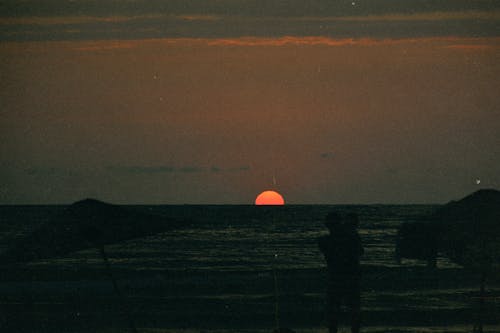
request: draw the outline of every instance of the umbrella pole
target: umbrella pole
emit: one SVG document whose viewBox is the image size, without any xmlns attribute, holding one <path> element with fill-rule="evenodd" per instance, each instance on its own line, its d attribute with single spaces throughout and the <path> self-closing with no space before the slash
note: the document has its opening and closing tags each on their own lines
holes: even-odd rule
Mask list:
<svg viewBox="0 0 500 333">
<path fill-rule="evenodd" d="M 134 322 L 133 318 L 126 304 L 125 299 L 125 298 L 118 287 L 118 286 L 117 282 L 112 273 L 111 267 L 106 253 L 103 245 L 101 245 L 99 249 L 102 258 L 105 264 L 106 269 L 106 273 L 112 282 L 113 286 L 113 288 L 121 303 L 124 308 L 129 321 L 130 331 L 133 333 L 138 333 L 137 329 Z"/>
<path fill-rule="evenodd" d="M 278 282 L 276 268 L 276 260 L 278 255 L 276 253 L 274 256 L 273 273 L 274 281 L 275 301 L 275 320 L 276 332 L 280 332 L 280 327 L 279 308 L 279 299 Z"/>
<path fill-rule="evenodd" d="M 485 287 L 486 275 L 484 271 L 481 274 L 480 294 L 479 313 L 479 322 L 478 333 L 483 333 L 483 323 L 484 309 L 485 291 Z"/>
</svg>

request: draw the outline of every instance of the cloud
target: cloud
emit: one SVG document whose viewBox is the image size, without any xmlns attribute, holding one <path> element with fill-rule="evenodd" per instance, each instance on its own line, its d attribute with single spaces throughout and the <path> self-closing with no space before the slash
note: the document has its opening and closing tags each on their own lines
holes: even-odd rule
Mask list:
<svg viewBox="0 0 500 333">
<path fill-rule="evenodd" d="M 121 49 L 131 49 L 137 47 L 137 42 L 129 41 L 107 41 L 105 44 L 92 42 L 83 44 L 83 45 L 75 47 L 74 49 L 80 51 L 105 51 Z"/>
<path fill-rule="evenodd" d="M 216 15 L 200 15 L 196 14 L 190 15 L 149 14 L 147 15 L 115 16 L 42 16 L 6 17 L 0 17 L 0 25 L 9 26 L 17 25 L 18 26 L 27 25 L 32 26 L 36 25 L 41 26 L 79 25 L 92 24 L 99 24 L 106 23 L 111 24 L 122 23 L 133 24 L 140 23 L 147 24 L 148 22 L 175 21 L 217 21 L 227 17 Z"/>
<path fill-rule="evenodd" d="M 445 48 L 466 51 L 473 51 L 490 50 L 496 47 L 494 45 L 480 44 L 455 44 L 453 45 L 445 46 Z"/>
<path fill-rule="evenodd" d="M 29 167 L 24 170 L 26 174 L 33 176 L 45 176 L 54 175 L 66 171 L 55 167 Z"/>
<path fill-rule="evenodd" d="M 101 51 L 121 49 L 128 49 L 140 47 L 150 44 L 161 44 L 175 46 L 276 46 L 295 45 L 314 46 L 318 45 L 331 46 L 362 45 L 366 45 L 395 44 L 409 41 L 409 39 L 401 40 L 388 39 L 382 40 L 364 38 L 360 39 L 348 38 L 339 39 L 319 36 L 295 37 L 297 36 L 286 36 L 277 38 L 255 37 L 223 38 L 169 38 L 157 39 L 135 40 L 124 40 L 98 41 L 68 42 L 67 47 L 78 51 Z"/>
<path fill-rule="evenodd" d="M 210 22 L 221 21 L 268 23 L 273 22 L 287 23 L 308 22 L 315 22 L 332 23 L 344 21 L 354 21 L 358 22 L 371 21 L 430 21 L 461 20 L 500 20 L 500 10 L 493 10 L 491 11 L 466 11 L 444 12 L 404 13 L 398 13 L 358 16 L 360 15 L 348 16 L 341 16 L 337 15 L 325 16 L 263 16 L 217 15 L 189 14 L 183 15 L 155 14 L 123 16 L 44 16 L 0 17 L 0 25 L 8 26 L 13 25 L 37 25 L 41 26 L 60 25 L 76 25 L 102 23 L 132 23 L 137 22 L 147 24 L 148 22 L 171 21 L 188 21 L 192 22 L 201 21 L 206 21 Z"/>
<path fill-rule="evenodd" d="M 72 168 L 49 166 L 32 166 L 20 169 L 21 172 L 28 177 L 35 177 L 40 179 L 49 178 L 58 178 L 75 177 L 79 177 L 83 174 L 93 173 L 96 169 L 77 168 Z"/>
<path fill-rule="evenodd" d="M 78 1 L 56 0 L 43 1 L 37 0 L 4 0 L 2 4 L 2 16 L 16 17 L 29 16 L 47 16 L 51 15 L 64 16 L 95 16 L 99 17 L 114 16 L 137 16 L 157 14 L 170 15 L 198 16 L 227 15 L 231 16 L 238 15 L 255 17 L 270 16 L 282 17 L 299 16 L 342 16 L 365 15 L 404 14 L 433 12 L 468 11 L 484 11 L 498 9 L 500 5 L 494 0 L 484 0 L 480 1 L 466 0 L 441 1 L 431 0 L 377 0 L 375 5 L 370 1 L 343 1 L 321 0 L 246 0 L 242 1 L 228 0 L 130 0 L 126 1 L 106 0 L 94 0 Z"/>
<path fill-rule="evenodd" d="M 174 168 L 170 166 L 111 166 L 107 168 L 107 170 L 113 172 L 120 172 L 138 174 L 151 174 L 166 173 L 170 173 L 175 171 L 175 168 Z"/>
<path fill-rule="evenodd" d="M 396 168 L 390 167 L 385 170 L 387 174 L 394 175 L 398 175 L 400 172 L 400 170 Z"/>
<path fill-rule="evenodd" d="M 405 38 L 386 38 L 382 39 L 370 38 L 334 38 L 319 36 L 308 36 L 304 37 L 286 36 L 287 37 L 271 38 L 245 37 L 239 38 L 195 39 L 193 41 L 199 43 L 205 43 L 210 46 L 284 46 L 288 45 L 305 46 L 330 46 L 334 47 L 349 46 L 373 46 L 392 45 L 428 42 L 426 43 L 438 42 L 441 44 L 462 42 L 463 44 L 457 45 L 453 44 L 448 47 L 453 48 L 484 49 L 486 45 L 491 48 L 496 47 L 500 41 L 500 38 L 467 38 L 450 36 L 450 37 Z M 182 41 L 187 41 L 187 38 Z"/>
<path fill-rule="evenodd" d="M 319 17 L 315 18 L 316 20 L 333 21 L 356 21 L 360 22 L 377 21 L 432 21 L 461 20 L 500 20 L 500 10 L 494 10 L 492 11 L 461 11 L 449 12 L 439 11 L 435 12 L 413 13 L 405 14 L 405 13 L 359 16 L 335 17 L 327 17 L 323 18 Z"/>
<path fill-rule="evenodd" d="M 176 18 L 187 21 L 217 21 L 222 19 L 223 17 L 224 16 L 214 15 L 180 15 L 178 16 L 173 16 Z"/>
<path fill-rule="evenodd" d="M 452 37 L 390 38 L 381 39 L 371 38 L 333 38 L 318 36 L 303 37 L 290 36 L 274 38 L 252 37 L 230 38 L 171 38 L 136 40 L 84 41 L 54 41 L 49 43 L 45 42 L 33 42 L 29 43 L 19 42 L 0 43 L 0 52 L 11 54 L 41 53 L 45 51 L 49 44 L 51 48 L 75 52 L 115 52 L 144 48 L 197 47 L 217 47 L 221 46 L 236 47 L 272 47 L 295 46 L 360 47 L 370 47 L 398 45 L 421 45 L 425 44 L 441 48 L 463 52 L 481 52 L 494 51 L 500 49 L 500 37 Z"/>
<path fill-rule="evenodd" d="M 175 167 L 171 166 L 111 166 L 106 169 L 110 172 L 130 173 L 135 174 L 151 174 L 174 173 L 183 173 L 187 174 L 202 173 L 210 172 L 213 173 L 236 172 L 248 171 L 250 168 L 247 166 L 236 167 L 222 168 L 217 166 L 213 166 L 209 168 L 206 167 L 192 166 Z"/>
<path fill-rule="evenodd" d="M 204 168 L 189 166 L 185 166 L 187 167 L 182 167 L 178 169 L 175 169 L 175 171 L 185 173 L 196 173 L 205 171 L 205 169 Z"/>
<path fill-rule="evenodd" d="M 287 36 L 283 37 L 274 38 L 252 37 L 230 38 L 205 39 L 208 46 L 284 46 L 288 45 L 303 46 L 350 46 L 355 45 L 360 46 L 383 45 L 405 43 L 418 41 L 418 39 L 383 39 L 361 38 L 333 38 L 321 36 L 307 36 L 303 37 L 293 36 Z"/>
<path fill-rule="evenodd" d="M 162 18 L 166 17 L 163 15 L 152 15 L 130 16 L 43 16 L 7 17 L 0 17 L 0 25 L 42 25 L 40 26 L 49 25 L 72 25 L 94 23 L 114 23 L 129 22 L 143 20 L 149 20 Z"/>
<path fill-rule="evenodd" d="M 220 38 L 206 41 L 209 46 L 273 46 L 296 45 L 321 45 L 338 46 L 351 45 L 357 43 L 353 38 L 345 39 L 332 39 L 332 38 L 317 36 L 305 37 L 285 36 L 287 37 L 273 38 L 261 38 L 253 37 L 231 38 Z"/>
<path fill-rule="evenodd" d="M 230 168 L 226 170 L 230 172 L 234 172 L 249 171 L 250 169 L 250 167 L 248 166 L 242 166 L 240 167 Z"/>
<path fill-rule="evenodd" d="M 210 170 L 214 173 L 231 173 L 242 172 L 250 170 L 250 167 L 248 166 L 233 167 L 225 168 L 221 168 L 216 166 L 212 166 Z"/>
<path fill-rule="evenodd" d="M 113 1 L 74 3 L 70 6 L 54 0 L 51 5 L 42 5 L 37 1 L 27 0 L 21 6 L 15 2 L 3 6 L 3 12 L 0 16 L 0 41 L 91 40 L 167 38 L 228 38 L 247 37 L 318 36 L 342 38 L 350 37 L 363 38 L 403 38 L 413 36 L 498 36 L 498 22 L 500 18 L 500 2 L 454 0 L 452 6 L 445 1 L 420 0 L 416 1 L 378 0 L 376 6 L 360 2 L 353 6 L 350 1 L 313 0 L 307 1 L 291 0 L 287 1 L 257 0 L 243 2 L 226 0 L 190 1 L 129 1 L 119 6 Z"/>
<path fill-rule="evenodd" d="M 324 152 L 320 154 L 320 157 L 324 159 L 330 159 L 334 157 L 334 154 L 331 152 Z"/>
<path fill-rule="evenodd" d="M 213 166 L 212 166 L 210 170 L 212 171 L 210 172 L 217 173 L 218 173 L 222 171 L 219 167 Z"/>
</svg>

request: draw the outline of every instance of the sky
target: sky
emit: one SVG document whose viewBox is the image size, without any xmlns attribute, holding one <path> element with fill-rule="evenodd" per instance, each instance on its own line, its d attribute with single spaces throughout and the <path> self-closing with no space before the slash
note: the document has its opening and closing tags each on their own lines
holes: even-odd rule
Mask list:
<svg viewBox="0 0 500 333">
<path fill-rule="evenodd" d="M 0 1 L 0 204 L 65 204 L 89 197 L 120 204 L 252 204 L 259 193 L 272 188 L 282 194 L 288 204 L 446 203 L 481 188 L 500 188 L 500 1 L 464 0 L 365 0 L 355 1 L 311 0 L 208 0 L 200 1 L 90 0 Z"/>
</svg>

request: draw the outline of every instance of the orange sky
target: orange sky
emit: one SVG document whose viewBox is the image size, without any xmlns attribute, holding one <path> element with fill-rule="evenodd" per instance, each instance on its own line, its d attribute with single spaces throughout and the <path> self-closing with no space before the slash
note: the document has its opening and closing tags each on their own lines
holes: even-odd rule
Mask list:
<svg viewBox="0 0 500 333">
<path fill-rule="evenodd" d="M 1 43 L 0 50 L 2 121 L 0 125 L 0 149 L 5 157 L 0 164 L 2 183 L 0 203 L 46 203 L 71 202 L 89 196 L 120 203 L 252 203 L 258 193 L 273 186 L 273 175 L 287 203 L 353 203 L 442 202 L 477 189 L 476 179 L 481 179 L 481 187 L 499 187 L 500 143 L 499 82 L 500 38 L 449 37 L 386 39 L 338 39 L 318 36 L 290 37 L 195 38 L 98 41 Z"/>
</svg>

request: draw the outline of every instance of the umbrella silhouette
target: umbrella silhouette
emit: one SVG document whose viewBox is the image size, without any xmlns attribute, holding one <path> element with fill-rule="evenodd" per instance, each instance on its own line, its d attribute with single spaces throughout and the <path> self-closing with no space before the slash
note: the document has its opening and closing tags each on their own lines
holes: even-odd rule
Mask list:
<svg viewBox="0 0 500 333">
<path fill-rule="evenodd" d="M 480 298 L 478 324 L 476 328 L 476 332 L 483 332 L 483 320 L 485 292 L 485 284 L 488 277 L 499 269 L 500 259 L 500 191 L 489 189 L 484 189 L 473 193 L 458 201 L 453 201 L 443 206 L 433 214 L 432 219 L 439 228 L 440 240 L 438 244 L 438 249 L 453 261 L 465 267 L 479 272 L 481 276 L 480 289 Z"/>
<path fill-rule="evenodd" d="M 32 233 L 17 241 L 3 253 L 0 259 L 0 263 L 5 264 L 19 263 L 61 257 L 73 252 L 94 247 L 98 248 L 106 267 L 106 271 L 113 284 L 117 296 L 123 300 L 123 296 L 112 273 L 109 261 L 104 246 L 122 241 L 148 236 L 189 225 L 186 221 L 180 221 L 138 211 L 92 199 L 85 199 L 69 206 L 53 220 L 43 225 Z M 138 332 L 128 310 L 126 309 L 130 322 L 130 328 L 132 332 Z"/>
<path fill-rule="evenodd" d="M 398 234 L 396 253 L 400 257 L 404 257 L 429 260 L 434 265 L 438 250 L 454 262 L 468 268 L 488 274 L 499 268 L 500 260 L 500 191 L 484 189 L 473 193 L 457 201 L 452 201 L 442 206 L 429 216 L 422 219 L 418 222 L 405 223 L 401 225 Z"/>
<path fill-rule="evenodd" d="M 445 205 L 439 209 L 433 214 L 432 219 L 439 224 L 441 238 L 438 246 L 441 251 L 453 261 L 463 266 L 484 272 L 486 274 L 497 268 L 500 261 L 500 191 L 492 190 L 479 190 L 458 201 L 453 201 Z"/>
<path fill-rule="evenodd" d="M 396 243 L 396 256 L 398 260 L 403 257 L 427 260 L 429 266 L 436 267 L 436 258 L 439 251 L 452 261 L 480 274 L 481 278 L 480 285 L 479 310 L 478 322 L 475 328 L 475 332 L 483 332 L 483 318 L 484 314 L 485 286 L 487 278 L 499 270 L 500 266 L 500 191 L 489 189 L 481 189 L 457 201 L 452 201 L 442 206 L 429 216 L 415 223 L 403 223 L 398 231 Z"/>
</svg>

